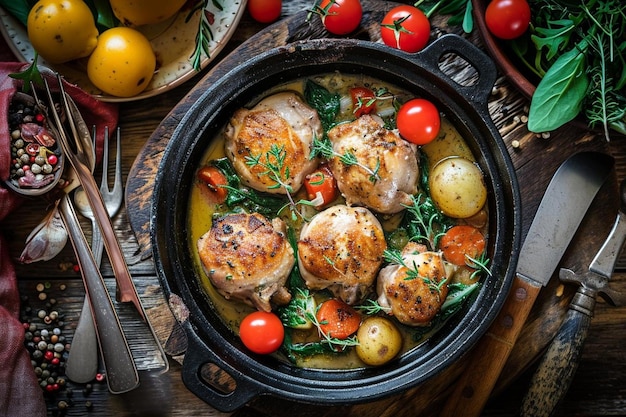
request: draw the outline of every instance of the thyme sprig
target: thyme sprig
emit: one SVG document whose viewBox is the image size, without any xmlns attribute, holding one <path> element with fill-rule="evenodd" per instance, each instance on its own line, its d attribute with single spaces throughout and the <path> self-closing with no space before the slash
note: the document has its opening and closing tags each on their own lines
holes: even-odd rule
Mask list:
<svg viewBox="0 0 626 417">
<path fill-rule="evenodd" d="M 213 14 L 207 11 L 206 10 L 209 0 L 199 0 L 190 11 L 187 16 L 185 23 L 188 23 L 196 12 L 200 10 L 200 19 L 198 29 L 195 40 L 195 48 L 190 59 L 192 59 L 192 65 L 195 71 L 199 71 L 203 68 L 201 66 L 203 54 L 208 58 L 210 57 L 209 42 L 215 38 L 211 29 L 212 19 L 214 18 Z M 223 11 L 223 7 L 218 0 L 211 0 L 213 4 L 218 10 Z"/>
<path fill-rule="evenodd" d="M 306 205 L 313 206 L 312 201 L 302 199 L 296 202 L 293 198 L 293 187 L 288 183 L 290 176 L 290 170 L 288 165 L 286 164 L 287 152 L 284 145 L 280 146 L 273 143 L 267 152 L 254 155 L 252 154 L 245 156 L 245 162 L 247 166 L 254 167 L 258 166 L 264 169 L 259 175 L 268 177 L 275 183 L 267 187 L 270 189 L 275 189 L 284 188 L 288 202 L 277 211 L 278 216 L 284 209 L 289 208 L 294 222 L 299 217 L 306 221 L 308 220 L 298 209 L 298 205 Z"/>
<path fill-rule="evenodd" d="M 386 249 L 383 254 L 385 261 L 389 263 L 399 265 L 407 269 L 405 280 L 421 279 L 428 287 L 433 292 L 441 293 L 441 290 L 447 281 L 447 277 L 438 282 L 420 274 L 418 267 L 413 259 L 411 266 L 407 265 L 401 251 L 393 249 Z"/>
<path fill-rule="evenodd" d="M 334 151 L 332 144 L 329 139 L 322 139 L 314 138 L 310 158 L 320 156 L 326 159 L 330 159 L 334 157 L 338 157 L 342 163 L 348 166 L 358 166 L 367 172 L 369 176 L 369 181 L 376 183 L 380 178 L 379 169 L 380 171 L 380 160 L 377 159 L 375 167 L 371 168 L 359 162 L 357 158 L 352 151 L 347 151 L 342 154 Z"/>
</svg>

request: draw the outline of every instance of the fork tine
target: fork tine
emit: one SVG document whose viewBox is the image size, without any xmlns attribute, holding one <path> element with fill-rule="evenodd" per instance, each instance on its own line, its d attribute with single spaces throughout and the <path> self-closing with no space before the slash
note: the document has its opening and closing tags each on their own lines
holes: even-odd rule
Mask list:
<svg viewBox="0 0 626 417">
<path fill-rule="evenodd" d="M 102 177 L 101 181 L 100 190 L 103 196 L 109 191 L 108 184 L 108 170 L 109 148 L 109 130 L 108 126 L 104 126 L 104 134 L 103 153 L 101 166 L 102 170 Z"/>
<path fill-rule="evenodd" d="M 117 199 L 121 201 L 122 197 L 122 174 L 121 151 L 121 131 L 120 127 L 117 127 L 116 132 L 116 164 L 114 181 L 114 185 L 111 193 L 116 195 Z"/>
</svg>

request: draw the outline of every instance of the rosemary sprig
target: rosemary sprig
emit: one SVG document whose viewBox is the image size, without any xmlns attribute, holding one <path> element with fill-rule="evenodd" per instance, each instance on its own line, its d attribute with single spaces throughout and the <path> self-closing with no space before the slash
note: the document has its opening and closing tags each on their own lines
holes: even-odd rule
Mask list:
<svg viewBox="0 0 626 417">
<path fill-rule="evenodd" d="M 367 299 L 364 304 L 354 307 L 359 311 L 367 315 L 375 315 L 381 312 L 388 314 L 392 311 L 390 307 L 384 307 L 379 304 L 376 300 L 371 299 Z"/>
<path fill-rule="evenodd" d="M 401 251 L 393 249 L 386 249 L 383 254 L 385 261 L 389 263 L 399 265 L 407 269 L 405 280 L 421 279 L 428 287 L 433 292 L 441 293 L 441 288 L 447 283 L 447 277 L 438 282 L 431 279 L 429 277 L 420 275 L 418 268 L 414 260 L 412 266 L 408 266 L 405 261 Z"/>
<path fill-rule="evenodd" d="M 411 196 L 413 203 L 412 205 L 406 205 L 407 213 L 409 221 L 411 236 L 411 240 L 416 241 L 427 242 L 431 250 L 437 248 L 437 243 L 440 237 L 444 235 L 446 230 L 449 225 L 449 220 L 437 208 L 429 197 L 422 193 Z"/>
<path fill-rule="evenodd" d="M 491 260 L 487 258 L 487 254 L 484 252 L 477 258 L 473 258 L 467 255 L 466 256 L 466 264 L 476 270 L 470 275 L 470 279 L 474 280 L 477 279 L 480 274 L 483 273 L 487 274 L 489 276 L 493 275 L 488 267 L 489 261 Z"/>
<path fill-rule="evenodd" d="M 212 19 L 214 18 L 213 14 L 207 11 L 206 10 L 209 0 L 199 0 L 190 11 L 184 23 L 188 23 L 191 19 L 195 12 L 200 11 L 200 19 L 198 29 L 195 40 L 195 49 L 191 56 L 193 69 L 199 72 L 202 68 L 201 66 L 203 54 L 210 58 L 209 43 L 214 38 L 213 33 L 211 30 Z M 213 5 L 219 10 L 222 11 L 223 7 L 218 0 L 211 0 Z"/>
<path fill-rule="evenodd" d="M 384 87 L 380 87 L 373 90 L 374 96 L 369 98 L 365 97 L 358 97 L 353 110 L 353 113 L 357 113 L 361 108 L 366 108 L 370 107 L 375 103 L 388 100 L 395 100 L 396 98 L 388 89 Z"/>
<path fill-rule="evenodd" d="M 320 156 L 326 159 L 330 159 L 334 157 L 338 157 L 342 163 L 348 166 L 358 166 L 366 171 L 369 175 L 369 181 L 376 183 L 380 178 L 379 172 L 380 168 L 380 160 L 377 160 L 376 166 L 372 168 L 360 163 L 352 151 L 345 151 L 344 154 L 340 154 L 334 151 L 330 140 L 314 138 L 310 157 L 311 159 L 315 157 Z"/>
<path fill-rule="evenodd" d="M 306 312 L 306 316 L 309 321 L 316 327 L 321 339 L 320 343 L 328 345 L 331 349 L 336 350 L 344 350 L 348 347 L 360 345 L 356 336 L 354 335 L 345 339 L 340 339 L 332 337 L 324 333 L 321 329 L 322 322 L 321 324 L 314 313 Z M 316 310 L 320 308 L 318 306 Z"/>
</svg>

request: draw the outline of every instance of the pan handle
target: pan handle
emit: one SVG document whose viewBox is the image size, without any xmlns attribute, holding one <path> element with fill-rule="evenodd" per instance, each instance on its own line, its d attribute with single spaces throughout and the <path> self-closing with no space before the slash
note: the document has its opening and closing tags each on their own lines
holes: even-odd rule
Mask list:
<svg viewBox="0 0 626 417">
<path fill-rule="evenodd" d="M 458 91 L 460 91 L 468 100 L 482 105 L 486 107 L 488 100 L 496 81 L 498 74 L 497 69 L 492 59 L 484 52 L 472 43 L 460 36 L 455 34 L 446 34 L 437 39 L 412 58 L 421 65 L 426 67 L 432 72 L 444 79 Z M 460 84 L 442 70 L 440 64 L 440 60 L 447 54 L 457 55 L 473 67 L 478 72 L 478 79 L 470 85 L 464 85 Z"/>
<path fill-rule="evenodd" d="M 188 345 L 182 366 L 182 379 L 187 388 L 204 401 L 221 412 L 233 412 L 245 405 L 263 392 L 262 386 L 238 371 L 229 366 L 226 362 L 217 355 L 203 342 L 192 328 L 190 323 L 186 321 L 184 325 L 188 340 Z M 225 372 L 234 382 L 234 386 L 229 385 L 228 389 L 221 390 L 206 381 L 202 374 L 203 367 L 208 364 L 216 365 L 220 370 L 211 376 L 219 377 L 218 373 Z"/>
</svg>

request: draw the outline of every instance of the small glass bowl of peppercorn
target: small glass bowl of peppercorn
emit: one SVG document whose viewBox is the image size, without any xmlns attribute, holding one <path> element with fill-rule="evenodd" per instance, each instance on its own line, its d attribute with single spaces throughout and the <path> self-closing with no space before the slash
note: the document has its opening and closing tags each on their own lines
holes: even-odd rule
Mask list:
<svg viewBox="0 0 626 417">
<path fill-rule="evenodd" d="M 30 196 L 36 196 L 44 194 L 53 189 L 59 181 L 63 172 L 64 160 L 59 143 L 52 133 L 48 130 L 46 117 L 37 104 L 33 96 L 22 92 L 16 92 L 9 106 L 8 122 L 11 139 L 10 151 L 11 155 L 11 165 L 9 178 L 6 182 L 7 186 L 19 194 Z"/>
</svg>

